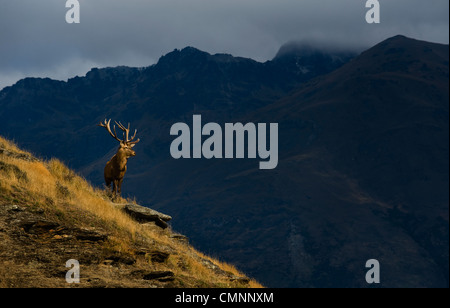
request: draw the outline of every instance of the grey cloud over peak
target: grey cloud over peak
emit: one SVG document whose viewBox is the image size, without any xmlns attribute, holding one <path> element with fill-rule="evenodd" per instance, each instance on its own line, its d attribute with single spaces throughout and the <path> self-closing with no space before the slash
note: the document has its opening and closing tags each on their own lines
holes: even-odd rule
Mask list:
<svg viewBox="0 0 450 308">
<path fill-rule="evenodd" d="M 147 66 L 156 62 L 160 56 L 174 49 L 192 46 L 211 53 L 226 53 L 262 61 L 273 58 L 282 44 L 291 41 L 311 40 L 342 48 L 362 48 L 371 46 L 388 37 L 401 34 L 418 39 L 448 44 L 449 28 L 449 2 L 445 0 L 398 0 L 394 1 L 380 0 L 381 10 L 381 23 L 368 25 L 365 21 L 365 0 L 154 0 L 79 0 L 81 24 L 66 24 L 65 19 L 66 9 L 64 0 L 0 0 L 0 89 L 26 76 L 46 77 L 65 79 L 78 75 L 83 75 L 92 67 L 99 67 L 125 65 L 130 66 Z"/>
</svg>

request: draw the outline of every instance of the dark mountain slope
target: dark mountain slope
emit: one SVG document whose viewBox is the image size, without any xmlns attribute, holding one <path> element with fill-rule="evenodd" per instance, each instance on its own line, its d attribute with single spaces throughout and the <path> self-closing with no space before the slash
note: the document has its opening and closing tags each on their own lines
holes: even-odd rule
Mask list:
<svg viewBox="0 0 450 308">
<path fill-rule="evenodd" d="M 340 174 L 342 182 L 350 181 L 350 189 L 355 189 L 363 204 L 378 203 L 379 207 L 373 209 L 372 222 L 380 218 L 399 230 L 387 235 L 389 240 L 385 239 L 380 244 L 380 249 L 392 242 L 394 254 L 388 260 L 394 264 L 408 264 L 410 279 L 419 285 L 428 285 L 432 279 L 418 279 L 425 271 L 418 270 L 419 263 L 411 249 L 416 245 L 417 255 L 426 255 L 423 261 L 437 264 L 436 271 L 443 270 L 446 283 L 448 283 L 448 179 L 449 135 L 448 46 L 426 43 L 397 36 L 384 42 L 367 51 L 345 66 L 305 87 L 292 96 L 261 113 L 270 115 L 272 120 L 282 122 L 293 118 L 314 123 L 317 138 L 310 146 L 296 145 L 292 143 L 284 145 L 296 154 L 320 151 L 319 157 L 330 157 L 320 165 Z M 394 237 L 403 232 L 415 243 L 408 243 L 403 249 Z M 283 130 L 284 136 L 291 139 L 298 130 Z M 386 226 L 381 225 L 373 229 L 386 231 Z M 340 199 L 344 191 L 339 189 Z M 326 172 L 325 176 L 331 176 L 330 172 Z M 350 240 L 352 235 L 345 235 Z M 405 277 L 409 275 L 397 274 Z"/>
<path fill-rule="evenodd" d="M 344 67 L 314 82 L 278 104 L 264 110 L 271 118 L 281 121 L 287 116 L 299 119 L 306 118 L 317 123 L 321 132 L 316 143 L 326 148 L 334 157 L 333 165 L 338 166 L 345 173 L 360 180 L 363 186 L 384 199 L 394 201 L 397 194 L 416 204 L 414 208 L 423 207 L 425 203 L 441 202 L 445 205 L 448 200 L 442 190 L 448 179 L 448 115 L 449 111 L 448 72 L 448 45 L 428 44 L 399 36 L 388 40 L 367 51 Z M 414 186 L 421 187 L 422 191 L 413 188 Z M 440 181 L 434 183 L 431 179 Z"/>
<path fill-rule="evenodd" d="M 258 170 L 256 161 L 168 161 L 155 167 L 149 174 L 167 174 L 151 185 L 150 198 L 159 207 L 174 212 L 182 223 L 176 227 L 188 232 L 199 247 L 210 249 L 229 258 L 269 285 L 276 286 L 366 286 L 364 264 L 369 259 L 374 258 L 380 261 L 383 273 L 383 286 L 448 286 L 448 46 L 417 41 L 399 36 L 382 42 L 334 72 L 314 80 L 303 86 L 295 93 L 271 105 L 239 119 L 243 122 L 278 122 L 280 127 L 280 161 L 278 167 L 270 172 Z M 170 181 L 180 176 L 185 180 Z"/>
</svg>

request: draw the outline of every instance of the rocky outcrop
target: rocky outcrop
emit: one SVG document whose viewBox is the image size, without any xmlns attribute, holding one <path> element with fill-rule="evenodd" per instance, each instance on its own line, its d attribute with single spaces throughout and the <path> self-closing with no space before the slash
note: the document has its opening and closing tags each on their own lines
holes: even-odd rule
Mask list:
<svg viewBox="0 0 450 308">
<path fill-rule="evenodd" d="M 171 271 L 152 271 L 138 270 L 140 271 L 135 271 L 131 273 L 134 276 L 144 280 L 157 280 L 161 282 L 166 282 L 173 281 L 175 278 L 175 274 Z"/>
<path fill-rule="evenodd" d="M 161 263 L 165 262 L 168 258 L 170 255 L 170 253 L 164 251 L 156 250 L 152 250 L 154 251 L 150 251 L 147 255 L 150 259 L 152 262 Z"/>
<path fill-rule="evenodd" d="M 122 209 L 124 211 L 128 214 L 134 219 L 139 222 L 142 223 L 154 222 L 155 224 L 165 230 L 168 226 L 167 222 L 173 218 L 171 216 L 164 214 L 152 209 L 135 204 L 128 203 L 130 204 L 125 204 L 119 205 Z"/>
<path fill-rule="evenodd" d="M 94 228 L 89 228 L 67 227 L 41 217 L 38 215 L 31 213 L 22 207 L 15 204 L 3 206 L 9 213 L 16 213 L 10 221 L 11 224 L 20 228 L 26 235 L 31 236 L 37 239 L 65 240 L 69 240 L 73 239 L 81 241 L 101 242 L 108 240 L 108 235 L 105 233 Z"/>
<path fill-rule="evenodd" d="M 63 266 L 67 260 L 75 258 L 83 267 L 81 286 L 98 288 L 111 287 L 177 287 L 181 285 L 198 286 L 204 286 L 203 282 L 197 282 L 196 278 L 178 275 L 176 270 L 169 267 L 175 262 L 180 271 L 187 271 L 189 267 L 187 259 L 195 259 L 199 265 L 211 270 L 211 274 L 221 278 L 225 283 L 246 288 L 250 280 L 244 276 L 237 276 L 230 272 L 224 270 L 209 260 L 189 249 L 185 252 L 178 251 L 169 245 L 153 242 L 135 244 L 132 251 L 117 251 L 113 249 L 108 241 L 113 237 L 100 227 L 78 227 L 56 220 L 45 210 L 26 205 L 10 204 L 0 201 L 0 266 L 0 285 L 11 285 L 18 280 L 8 272 L 15 273 L 20 276 L 24 268 L 28 271 L 32 271 L 32 278 L 27 271 L 27 285 L 38 286 L 64 287 L 68 286 L 64 278 L 68 269 Z M 163 222 L 162 218 L 168 220 L 170 216 L 135 205 L 129 205 L 122 208 L 135 209 L 137 213 L 146 213 L 147 220 L 155 216 Z M 170 229 L 164 230 L 160 229 L 162 234 L 175 241 L 188 245 L 186 236 L 172 233 Z M 14 260 L 14 268 L 8 268 L 11 264 L 10 260 Z M 44 280 L 41 279 L 41 272 L 46 274 Z"/>
</svg>

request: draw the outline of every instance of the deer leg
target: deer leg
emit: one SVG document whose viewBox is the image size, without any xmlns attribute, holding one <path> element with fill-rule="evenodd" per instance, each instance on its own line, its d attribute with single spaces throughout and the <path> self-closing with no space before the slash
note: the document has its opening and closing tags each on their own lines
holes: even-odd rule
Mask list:
<svg viewBox="0 0 450 308">
<path fill-rule="evenodd" d="M 123 178 L 119 180 L 118 183 L 118 191 L 120 197 L 121 194 L 121 185 L 122 187 Z"/>
<path fill-rule="evenodd" d="M 118 186 L 118 182 L 119 181 L 115 180 L 113 182 L 113 197 L 116 197 L 117 195 Z"/>
<path fill-rule="evenodd" d="M 111 191 L 111 181 L 109 179 L 105 179 L 105 181 L 107 189 Z"/>
</svg>

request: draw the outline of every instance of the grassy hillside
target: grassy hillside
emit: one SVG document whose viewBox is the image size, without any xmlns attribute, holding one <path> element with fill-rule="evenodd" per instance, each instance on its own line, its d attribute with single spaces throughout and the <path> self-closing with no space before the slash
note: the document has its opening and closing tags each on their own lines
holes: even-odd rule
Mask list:
<svg viewBox="0 0 450 308">
<path fill-rule="evenodd" d="M 258 283 L 246 277 L 232 266 L 206 256 L 194 249 L 179 235 L 173 233 L 169 228 L 164 230 L 151 223 L 140 224 L 124 213 L 118 205 L 111 202 L 104 190 L 96 189 L 58 160 L 42 161 L 19 149 L 11 142 L 0 137 L 0 287 L 262 287 Z M 64 278 L 68 270 L 65 266 L 68 259 L 77 259 L 80 264 L 80 284 L 68 284 Z M 121 199 L 115 203 L 129 203 L 133 201 Z"/>
</svg>

